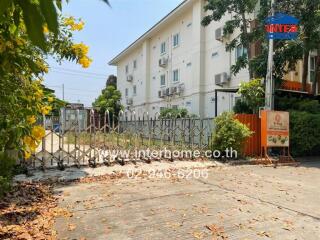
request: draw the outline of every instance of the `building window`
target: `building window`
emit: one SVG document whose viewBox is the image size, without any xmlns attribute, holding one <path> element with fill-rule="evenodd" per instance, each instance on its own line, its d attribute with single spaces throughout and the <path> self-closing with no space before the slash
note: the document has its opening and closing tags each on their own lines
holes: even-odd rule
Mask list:
<svg viewBox="0 0 320 240">
<path fill-rule="evenodd" d="M 128 97 L 128 88 L 126 88 L 125 91 L 125 96 Z"/>
<path fill-rule="evenodd" d="M 137 89 L 135 84 L 133 87 L 133 95 L 136 95 L 137 93 Z"/>
<path fill-rule="evenodd" d="M 161 75 L 160 78 L 160 84 L 161 86 L 165 86 L 166 84 L 165 75 Z"/>
<path fill-rule="evenodd" d="M 316 73 L 315 75 L 316 65 L 316 57 L 310 57 L 310 82 L 315 82 L 315 77 Z"/>
<path fill-rule="evenodd" d="M 236 62 L 238 59 L 238 58 L 247 56 L 248 53 L 246 48 L 242 47 L 244 46 L 240 44 L 240 45 L 237 46 L 235 52 L 236 56 L 235 56 L 236 58 Z"/>
<path fill-rule="evenodd" d="M 179 34 L 175 34 L 173 37 L 173 47 L 178 47 L 180 43 L 180 34 L 178 33 Z"/>
<path fill-rule="evenodd" d="M 125 71 L 127 75 L 129 71 L 129 66 L 127 65 L 126 64 Z"/>
<path fill-rule="evenodd" d="M 133 63 L 133 68 L 136 69 L 137 67 L 137 60 L 134 60 Z"/>
<path fill-rule="evenodd" d="M 179 80 L 179 70 L 174 70 L 173 73 L 173 82 L 178 82 Z"/>
<path fill-rule="evenodd" d="M 178 109 L 178 105 L 172 105 L 172 109 Z"/>
<path fill-rule="evenodd" d="M 161 44 L 160 53 L 162 54 L 166 53 L 166 42 L 162 42 Z"/>
</svg>

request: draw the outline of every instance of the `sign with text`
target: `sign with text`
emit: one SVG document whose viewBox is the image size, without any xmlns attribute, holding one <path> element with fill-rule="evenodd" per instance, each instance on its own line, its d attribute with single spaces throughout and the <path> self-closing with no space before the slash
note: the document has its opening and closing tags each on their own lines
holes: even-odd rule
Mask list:
<svg viewBox="0 0 320 240">
<path fill-rule="evenodd" d="M 285 39 L 289 40 L 296 39 L 298 35 L 298 26 L 299 20 L 296 18 L 292 16 L 282 13 L 277 13 L 273 16 L 269 17 L 265 20 L 266 26 L 265 24 L 265 29 L 267 33 L 267 38 L 270 39 Z"/>
<path fill-rule="evenodd" d="M 261 134 L 262 138 L 261 140 L 262 146 L 267 147 L 289 147 L 289 112 L 277 111 L 262 111 L 261 114 Z"/>
</svg>

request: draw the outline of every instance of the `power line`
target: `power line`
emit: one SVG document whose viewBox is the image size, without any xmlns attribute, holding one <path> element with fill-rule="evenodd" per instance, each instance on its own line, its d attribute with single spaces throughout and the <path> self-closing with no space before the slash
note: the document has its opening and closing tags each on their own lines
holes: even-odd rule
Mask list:
<svg viewBox="0 0 320 240">
<path fill-rule="evenodd" d="M 65 88 L 67 87 L 63 88 L 66 90 L 77 91 L 86 92 L 99 93 L 99 91 L 97 90 L 91 90 L 83 89 L 69 88 Z M 46 87 L 53 88 L 60 88 L 61 90 L 62 86 L 48 86 Z"/>
<path fill-rule="evenodd" d="M 101 77 L 86 75 L 78 73 L 64 72 L 56 70 L 52 70 L 52 72 L 56 72 L 55 73 L 68 75 L 81 77 L 93 79 L 102 80 L 106 80 L 106 76 L 105 78 L 103 77 Z"/>
<path fill-rule="evenodd" d="M 82 71 L 71 69 L 59 67 L 50 67 L 53 69 L 64 71 L 70 72 L 73 73 L 78 73 L 90 75 L 94 75 L 102 77 L 107 77 L 107 74 L 98 73 L 92 72 Z"/>
</svg>

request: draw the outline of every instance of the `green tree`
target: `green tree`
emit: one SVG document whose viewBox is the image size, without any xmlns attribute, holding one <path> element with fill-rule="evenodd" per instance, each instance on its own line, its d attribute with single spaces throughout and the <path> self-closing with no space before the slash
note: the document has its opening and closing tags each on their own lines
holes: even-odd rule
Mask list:
<svg viewBox="0 0 320 240">
<path fill-rule="evenodd" d="M 273 74 L 276 84 L 280 84 L 283 76 L 291 70 L 295 70 L 296 64 L 298 60 L 303 59 L 303 75 L 302 80 L 303 90 L 306 90 L 306 84 L 309 68 L 309 54 L 311 50 L 319 49 L 320 43 L 320 13 L 319 15 L 320 2 L 312 0 L 280 0 L 275 2 L 275 12 L 282 12 L 296 17 L 300 20 L 299 27 L 299 35 L 297 39 L 293 40 L 274 40 L 274 70 Z M 257 27 L 256 31 L 257 35 L 262 47 L 262 54 L 255 58 L 250 63 L 257 77 L 262 77 L 266 76 L 268 51 L 268 42 L 264 35 L 264 31 L 259 31 L 263 29 L 264 20 L 268 15 L 271 6 L 270 5 L 269 1 L 260 1 L 260 10 L 257 17 L 259 25 Z"/>
<path fill-rule="evenodd" d="M 37 117 L 49 114 L 54 107 L 59 103 L 55 101 L 54 97 L 42 84 L 44 75 L 48 72 L 48 65 L 46 61 L 50 55 L 60 62 L 63 60 L 76 61 L 84 67 L 88 67 L 91 60 L 87 57 L 88 47 L 82 43 L 78 44 L 74 44 L 73 39 L 73 31 L 82 29 L 84 22 L 77 23 L 75 19 L 59 17 L 58 24 L 59 32 L 52 28 L 57 23 L 51 23 L 47 22 L 41 26 L 41 34 L 45 39 L 45 46 L 41 45 L 41 40 L 36 39 L 32 25 L 38 26 L 36 15 L 31 15 L 36 11 L 45 11 L 45 14 L 52 16 L 44 6 L 49 6 L 52 1 L 20 0 L 11 1 L 5 0 L 1 0 L 0 5 L 0 120 L 0 151 L 1 165 L 8 163 L 5 169 L 9 169 L 11 165 L 9 162 L 11 158 L 22 158 L 29 159 L 39 145 L 43 136 L 45 135 L 45 129 L 41 126 L 37 125 Z M 0 171 L 0 184 L 10 179 L 10 173 L 4 174 Z M 26 15 L 27 12 L 31 14 Z"/>
<path fill-rule="evenodd" d="M 258 0 L 207 0 L 207 4 L 204 6 L 205 11 L 211 11 L 209 15 L 205 16 L 202 21 L 202 26 L 207 26 L 213 21 L 220 21 L 225 14 L 230 12 L 234 13 L 231 20 L 226 21 L 225 25 L 223 29 L 223 33 L 226 37 L 234 33 L 236 29 L 240 29 L 241 31 L 239 35 L 234 38 L 226 44 L 226 51 L 230 51 L 234 49 L 239 45 L 242 45 L 247 50 L 247 54 L 240 56 L 237 60 L 236 64 L 231 67 L 231 71 L 236 74 L 242 69 L 248 66 L 249 61 L 251 57 L 250 43 L 254 41 L 256 37 L 254 32 L 249 32 L 248 29 L 250 25 L 250 19 L 246 16 L 254 12 Z M 253 72 L 249 64 L 249 74 L 251 79 L 253 76 Z"/>
<path fill-rule="evenodd" d="M 303 62 L 302 85 L 303 91 L 306 91 L 307 80 L 309 69 L 309 55 L 311 50 L 315 50 L 319 48 L 320 42 L 320 13 L 319 15 L 320 7 L 320 1 L 316 0 L 281 0 L 277 5 L 277 10 L 293 15 L 300 20 L 300 24 L 299 31 L 300 31 L 299 38 L 296 42 L 301 42 L 301 44 L 297 44 L 301 51 L 303 56 Z"/>
<path fill-rule="evenodd" d="M 264 106 L 264 100 L 265 94 L 263 86 L 261 83 L 261 79 L 254 79 L 248 82 L 242 82 L 238 91 L 242 98 L 241 100 L 245 106 L 247 106 L 250 111 L 255 114 L 258 113 L 260 107 Z"/>
<path fill-rule="evenodd" d="M 107 109 L 111 115 L 113 115 L 118 116 L 119 112 L 123 109 L 123 107 L 120 102 L 121 98 L 121 93 L 116 87 L 116 81 L 112 75 L 110 75 L 107 81 L 106 88 L 103 89 L 101 95 L 99 95 L 97 99 L 92 103 L 93 107 L 97 109 L 100 113 L 104 114 Z"/>
</svg>

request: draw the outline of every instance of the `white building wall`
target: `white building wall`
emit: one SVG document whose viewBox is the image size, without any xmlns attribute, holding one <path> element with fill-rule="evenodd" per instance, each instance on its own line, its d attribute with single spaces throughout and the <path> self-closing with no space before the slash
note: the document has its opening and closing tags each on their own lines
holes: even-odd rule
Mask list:
<svg viewBox="0 0 320 240">
<path fill-rule="evenodd" d="M 147 110 L 152 117 L 156 112 L 160 112 L 160 107 L 168 107 L 177 106 L 181 108 L 185 108 L 190 112 L 202 117 L 213 117 L 215 113 L 215 89 L 222 88 L 215 84 L 215 75 L 225 72 L 230 75 L 230 66 L 235 63 L 235 51 L 230 53 L 225 51 L 225 43 L 215 39 L 215 30 L 224 25 L 225 21 L 231 19 L 230 15 L 224 17 L 218 22 L 212 22 L 208 27 L 201 27 L 201 21 L 205 14 L 203 8 L 205 4 L 203 0 L 190 0 L 191 3 L 177 14 L 163 26 L 158 27 L 151 37 L 146 38 L 143 43 L 137 46 L 117 62 L 118 74 L 118 88 L 122 94 L 122 102 L 128 109 L 133 110 L 140 116 Z M 236 95 L 228 93 L 218 93 L 218 113 L 231 110 L 235 101 Z M 164 88 L 170 87 L 182 83 L 185 85 L 185 90 L 181 96 L 168 97 L 165 99 L 158 97 L 158 91 Z M 242 70 L 235 76 L 230 76 L 230 82 L 222 87 L 237 87 L 241 81 L 249 81 L 248 70 Z M 159 59 L 162 57 L 169 57 L 168 67 L 164 68 L 159 66 Z M 180 33 L 180 43 L 178 47 L 173 48 L 173 34 Z M 126 82 L 127 75 L 125 72 L 125 65 L 129 65 L 129 74 L 133 74 L 133 83 Z M 179 69 L 179 82 L 175 84 L 172 80 L 172 74 L 175 69 Z M 126 105 L 125 89 L 129 88 L 129 94 L 128 98 L 133 98 L 133 106 Z M 160 54 L 160 47 L 162 42 L 166 42 L 167 52 L 163 55 Z M 160 77 L 163 73 L 166 77 L 166 84 L 164 87 L 160 86 Z M 137 95 L 132 97 L 133 85 L 137 85 Z M 133 61 L 137 59 L 137 69 L 133 71 Z"/>
</svg>

